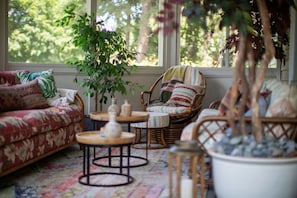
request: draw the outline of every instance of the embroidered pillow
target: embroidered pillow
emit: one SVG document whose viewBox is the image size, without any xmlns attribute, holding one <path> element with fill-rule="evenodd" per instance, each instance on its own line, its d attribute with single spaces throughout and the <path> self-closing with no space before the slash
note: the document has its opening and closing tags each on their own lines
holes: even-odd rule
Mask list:
<svg viewBox="0 0 297 198">
<path fill-rule="evenodd" d="M 42 94 L 40 87 L 39 87 L 37 79 L 34 80 L 29 82 L 30 83 L 20 84 L 4 87 L 0 87 L 0 112 L 2 112 L 14 110 L 29 109 L 33 109 L 44 108 L 49 106 L 46 99 Z"/>
<path fill-rule="evenodd" d="M 36 79 L 34 80 L 24 84 L 16 85 L 15 86 L 14 90 L 19 93 L 19 94 L 21 98 L 24 103 L 24 108 L 22 109 L 34 109 L 45 108 L 49 106 L 46 99 L 42 94 L 41 90 L 38 84 L 38 80 Z"/>
<path fill-rule="evenodd" d="M 38 81 L 38 83 L 42 91 L 43 96 L 47 98 L 51 98 L 55 96 L 57 90 L 53 74 L 53 70 L 51 69 L 49 70 L 38 72 L 18 72 L 17 75 L 21 82 L 22 83 L 26 83 L 35 79 L 39 80 Z"/>
<path fill-rule="evenodd" d="M 17 110 L 22 109 L 24 106 L 24 104 L 18 92 L 11 88 L 13 86 L 0 86 L 0 112 L 3 112 Z"/>
<path fill-rule="evenodd" d="M 20 83 L 19 79 L 16 74 L 16 73 L 20 72 L 24 72 L 26 70 L 14 70 L 10 71 L 0 71 L 0 85 L 2 84 L 6 84 L 13 85 L 18 84 Z"/>
<path fill-rule="evenodd" d="M 172 94 L 170 98 L 166 103 L 166 105 L 173 106 L 171 105 L 182 107 L 189 107 L 195 96 L 198 92 L 199 88 L 198 86 L 181 84 L 176 84 L 173 90 Z"/>
</svg>

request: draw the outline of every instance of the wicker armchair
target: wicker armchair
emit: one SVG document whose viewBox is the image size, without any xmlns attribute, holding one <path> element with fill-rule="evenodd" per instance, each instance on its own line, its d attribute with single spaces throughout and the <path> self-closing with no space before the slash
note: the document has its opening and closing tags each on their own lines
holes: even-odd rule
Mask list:
<svg viewBox="0 0 297 198">
<path fill-rule="evenodd" d="M 164 139 L 168 145 L 176 143 L 174 142 L 180 139 L 181 132 L 184 127 L 195 119 L 201 110 L 202 106 L 202 102 L 205 95 L 206 87 L 206 80 L 204 75 L 196 68 L 188 66 L 174 66 L 169 69 L 156 80 L 150 88 L 149 90 L 141 92 L 141 102 L 143 110 L 147 111 L 164 113 L 168 113 L 170 118 L 170 122 L 169 127 L 165 129 L 165 133 Z M 199 87 L 199 90 L 194 96 L 187 107 L 173 106 L 168 105 L 168 101 L 170 101 L 170 96 L 174 95 L 174 91 L 176 87 L 180 83 L 188 85 L 193 85 Z M 167 95 L 168 98 L 162 101 L 161 96 L 162 90 L 166 90 L 168 94 L 168 89 L 170 93 Z M 174 76 L 174 72 L 178 71 L 178 77 Z M 168 78 L 168 73 L 172 78 L 166 81 L 166 78 Z M 184 71 L 181 75 L 180 69 Z"/>
<path fill-rule="evenodd" d="M 202 166 L 200 163 L 200 167 L 204 167 L 205 168 L 200 170 L 198 175 L 205 174 L 204 170 L 208 172 L 210 177 L 204 181 L 204 184 L 213 184 L 213 181 L 211 177 L 211 161 L 209 156 L 207 150 L 212 144 L 220 139 L 222 133 L 226 128 L 229 118 L 225 116 L 206 116 L 194 124 L 193 130 L 192 139 L 197 140 L 200 147 L 204 150 L 204 155 L 203 157 L 204 159 L 200 161 L 205 163 Z M 261 120 L 265 135 L 270 135 L 278 139 L 285 138 L 297 141 L 297 118 L 270 117 L 262 117 Z M 251 117 L 245 117 L 246 123 L 251 123 Z M 197 182 L 201 181 L 198 178 Z M 236 120 L 238 121 L 238 117 Z"/>
</svg>

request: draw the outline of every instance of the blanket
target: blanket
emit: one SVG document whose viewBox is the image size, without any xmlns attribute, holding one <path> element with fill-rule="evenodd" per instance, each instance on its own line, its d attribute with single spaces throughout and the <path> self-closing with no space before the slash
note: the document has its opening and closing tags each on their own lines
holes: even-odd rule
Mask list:
<svg viewBox="0 0 297 198">
<path fill-rule="evenodd" d="M 162 81 L 160 97 L 160 102 L 166 103 L 168 99 L 169 99 L 171 95 L 173 90 L 176 83 L 183 83 L 184 81 L 185 72 L 186 72 L 188 66 L 174 66 L 170 68 L 169 68 L 164 75 Z"/>
</svg>

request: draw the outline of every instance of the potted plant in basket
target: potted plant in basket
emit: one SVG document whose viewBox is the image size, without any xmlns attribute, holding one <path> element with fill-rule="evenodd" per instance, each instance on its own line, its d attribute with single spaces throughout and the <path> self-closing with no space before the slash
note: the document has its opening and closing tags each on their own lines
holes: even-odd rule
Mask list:
<svg viewBox="0 0 297 198">
<path fill-rule="evenodd" d="M 114 98 L 116 93 L 127 94 L 127 87 L 129 86 L 133 95 L 135 86 L 142 87 L 136 83 L 123 79 L 124 75 L 129 75 L 138 68 L 137 66 L 131 64 L 131 60 L 135 59 L 136 54 L 125 47 L 126 43 L 121 34 L 115 31 L 105 30 L 103 21 L 96 21 L 96 16 L 86 14 L 80 15 L 75 13 L 75 7 L 70 6 L 65 9 L 65 16 L 56 22 L 58 26 L 71 27 L 73 38 L 69 43 L 73 43 L 75 47 L 79 48 L 83 53 L 82 57 L 73 57 L 66 63 L 70 66 L 76 68 L 78 74 L 82 73 L 86 75 L 81 81 L 80 85 L 87 88 L 84 95 L 94 97 L 96 112 L 98 109 L 98 100 L 100 104 L 99 110 L 102 111 L 102 103 L 106 104 L 108 100 L 108 95 Z M 78 82 L 78 75 L 76 75 L 73 81 Z"/>
<path fill-rule="evenodd" d="M 288 44 L 288 38 L 287 34 L 290 24 L 290 6 L 296 9 L 296 5 L 294 1 L 277 0 L 259 0 L 243 1 L 233 0 L 219 1 L 211 0 L 199 1 L 195 0 L 183 1 L 172 0 L 164 4 L 165 9 L 160 12 L 159 21 L 164 22 L 163 30 L 165 34 L 175 29 L 178 25 L 174 20 L 174 15 L 172 11 L 172 4 L 180 4 L 184 6 L 183 11 L 183 15 L 187 17 L 189 23 L 197 23 L 197 28 L 206 27 L 207 17 L 215 13 L 219 13 L 221 17 L 220 26 L 229 26 L 234 32 L 229 41 L 238 51 L 234 69 L 230 103 L 227 114 L 232 133 L 226 138 L 236 137 L 241 143 L 250 138 L 254 139 L 253 144 L 257 145 L 261 143 L 272 144 L 270 139 L 265 137 L 259 115 L 259 96 L 261 87 L 265 77 L 265 73 L 270 62 L 274 57 L 278 59 L 282 58 L 284 53 L 285 44 Z M 279 156 L 273 159 L 271 157 L 263 159 L 252 157 L 245 158 L 241 156 L 237 157 L 232 157 L 210 151 L 213 160 L 214 178 L 215 189 L 218 197 L 297 197 L 297 191 L 295 185 L 297 181 L 297 157 Z M 251 101 L 251 135 L 246 130 L 245 109 L 249 97 Z M 239 79 L 241 83 L 242 94 L 238 102 Z M 239 117 L 239 123 L 235 123 L 235 117 Z M 247 176 L 243 176 L 242 173 L 247 173 Z M 288 167 L 288 172 L 283 171 Z M 268 174 L 263 176 L 262 172 Z M 292 145 L 296 147 L 296 142 Z M 276 173 L 275 177 L 271 176 Z"/>
</svg>

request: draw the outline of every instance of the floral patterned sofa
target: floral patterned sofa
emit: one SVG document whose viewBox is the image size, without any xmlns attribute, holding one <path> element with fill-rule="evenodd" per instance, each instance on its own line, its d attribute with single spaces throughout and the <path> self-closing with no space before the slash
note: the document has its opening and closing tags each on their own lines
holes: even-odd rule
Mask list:
<svg viewBox="0 0 297 198">
<path fill-rule="evenodd" d="M 76 90 L 64 89 L 60 89 L 56 88 L 52 70 L 37 72 L 21 71 L 0 71 L 0 177 L 10 173 L 25 166 L 66 147 L 76 142 L 75 134 L 83 130 L 83 121 L 84 107 L 83 102 Z"/>
</svg>

